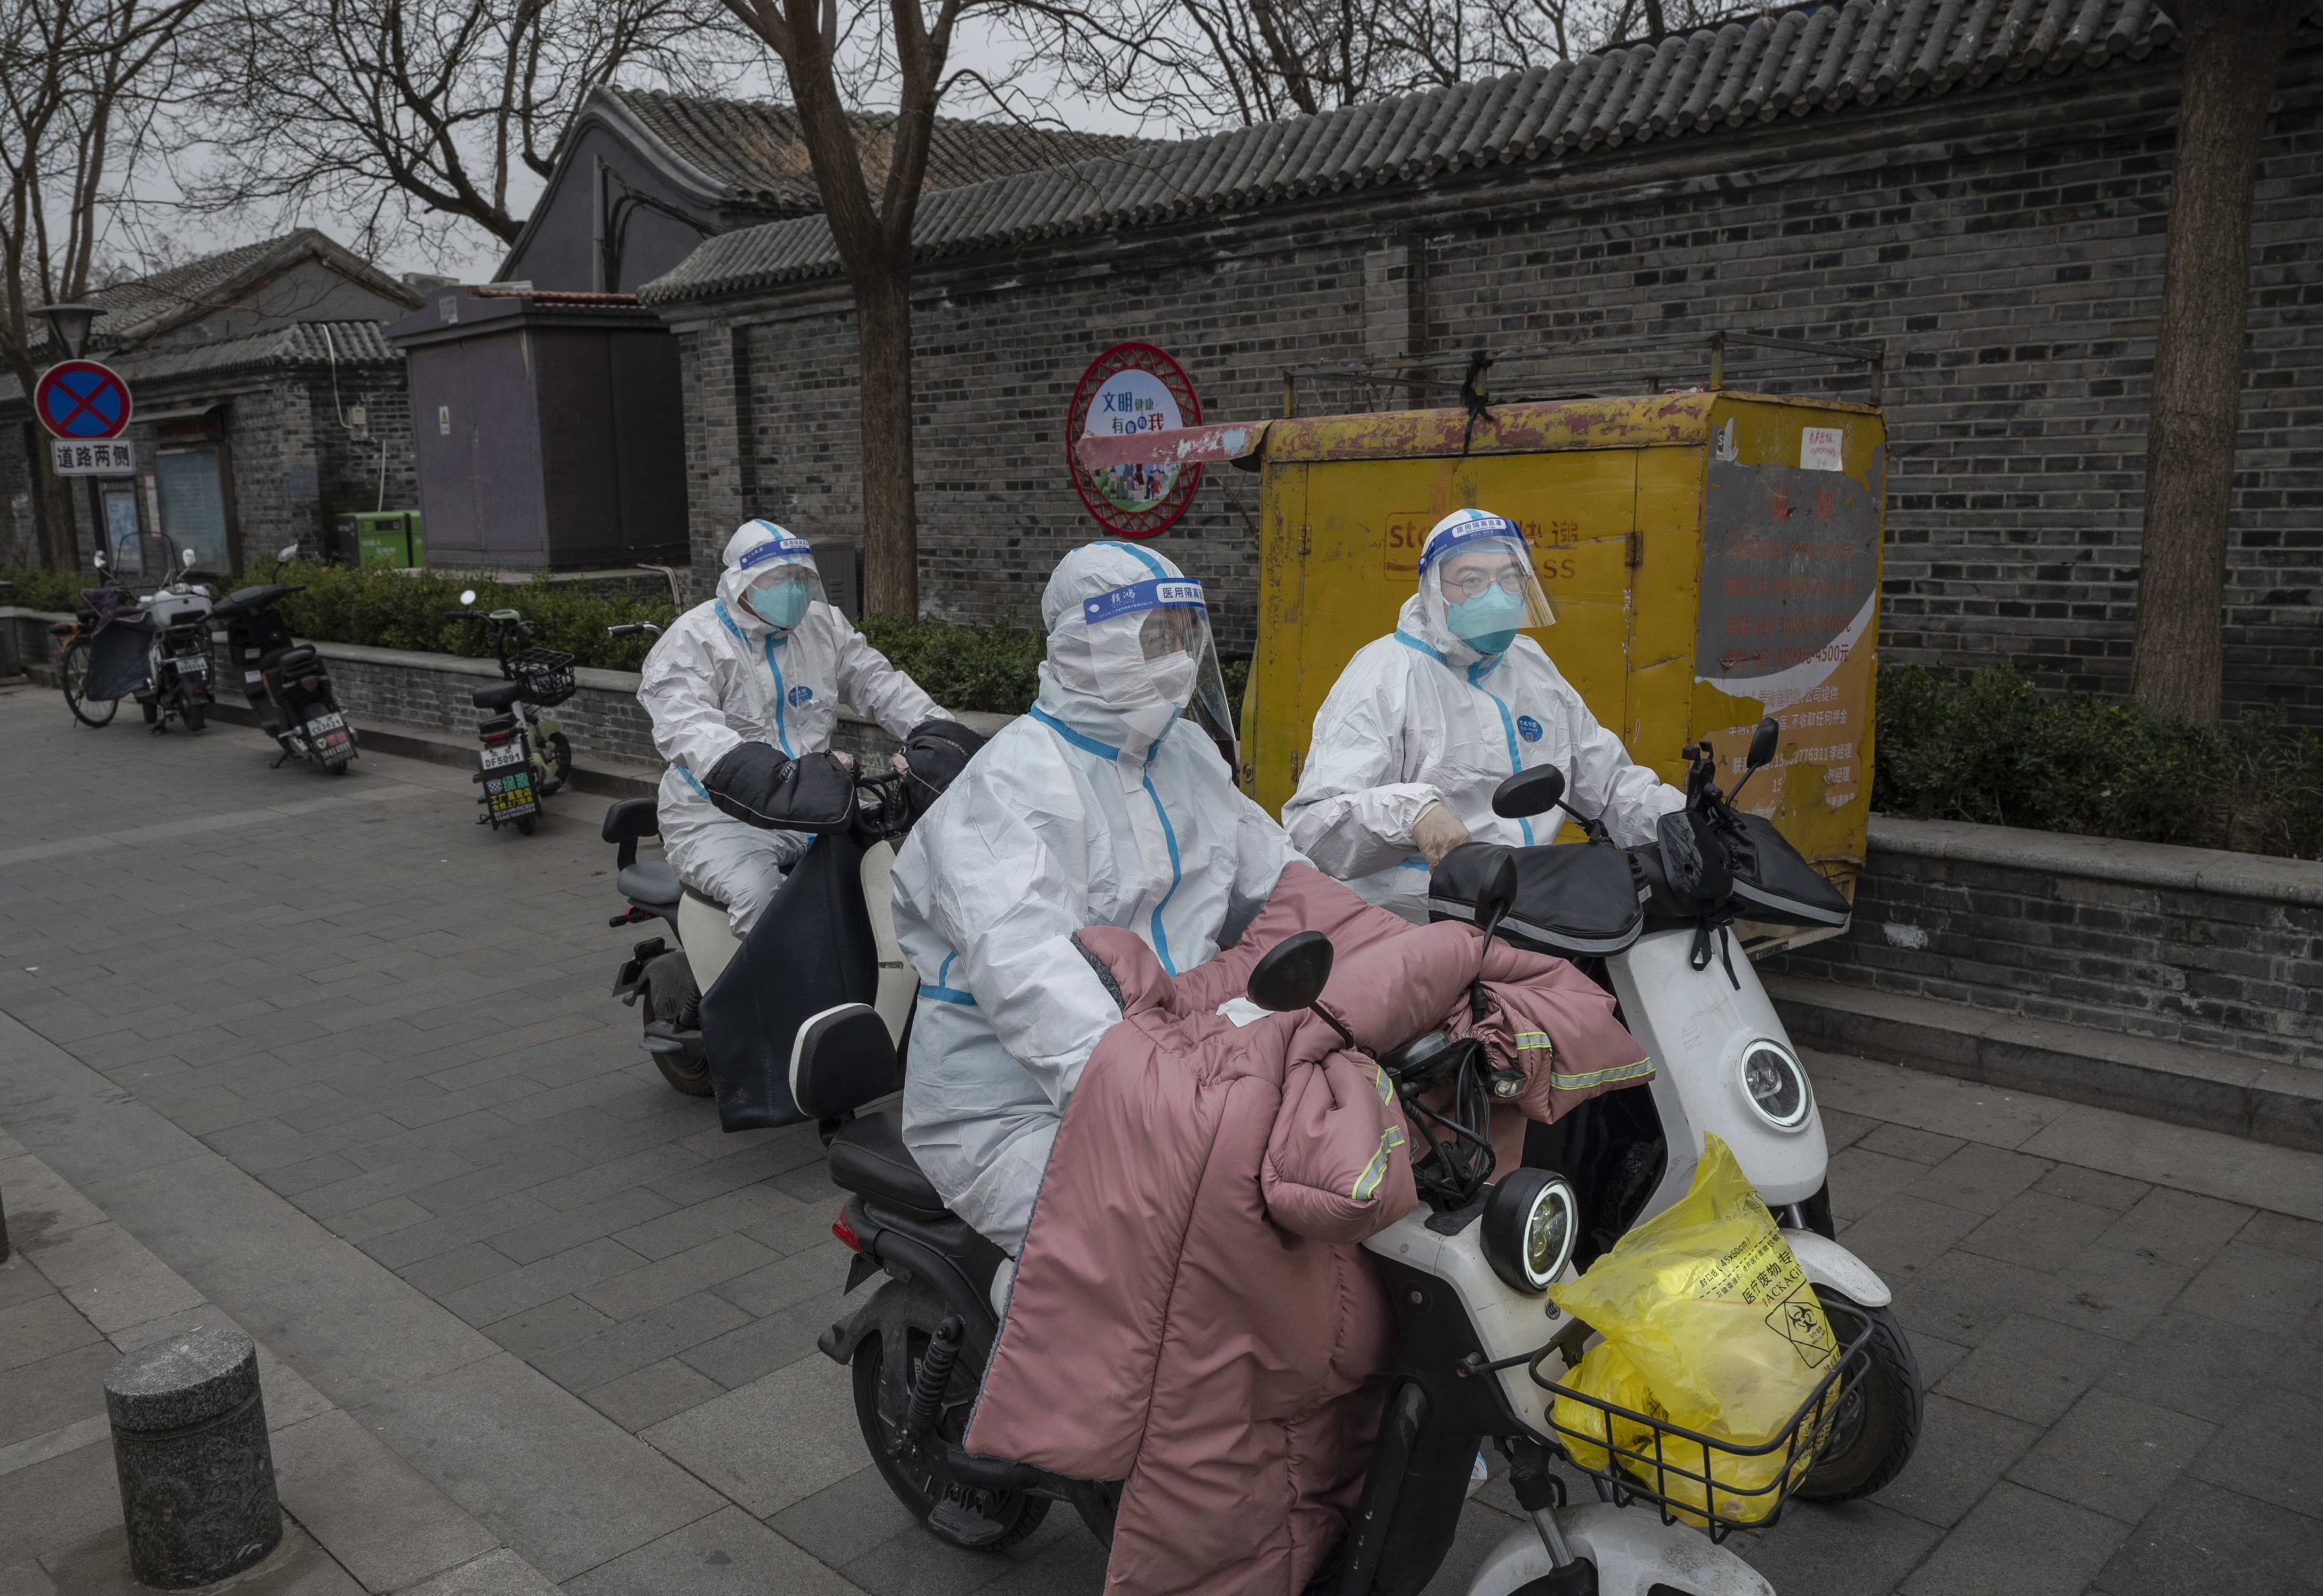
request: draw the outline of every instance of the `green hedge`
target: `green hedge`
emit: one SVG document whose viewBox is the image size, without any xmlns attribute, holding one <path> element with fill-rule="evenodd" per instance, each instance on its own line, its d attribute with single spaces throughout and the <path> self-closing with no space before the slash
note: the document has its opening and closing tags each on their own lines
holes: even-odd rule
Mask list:
<svg viewBox="0 0 2323 1596">
<path fill-rule="evenodd" d="M 988 628 L 889 617 L 867 617 L 858 628 L 866 639 L 941 704 L 949 709 L 1021 713 L 1030 707 L 1038 690 L 1037 668 L 1045 656 L 1045 635 L 1005 623 Z"/>
<path fill-rule="evenodd" d="M 2028 676 L 2014 669 L 1988 669 L 1958 678 L 1912 666 L 1882 666 L 1878 673 L 1873 804 L 1881 812 L 2311 858 L 2323 856 L 2323 739 L 2311 731 L 2287 731 L 2279 711 L 2257 711 L 2217 726 L 2196 726 L 2154 712 L 2137 702 L 2040 694 Z"/>
<path fill-rule="evenodd" d="M 11 589 L 0 589 L 0 602 L 27 609 L 55 612 L 75 612 L 80 608 L 80 589 L 100 585 L 97 573 L 60 573 L 41 568 L 0 568 L 0 581 L 12 584 Z"/>
<path fill-rule="evenodd" d="M 451 619 L 463 589 L 479 585 L 477 577 L 266 561 L 212 589 L 220 595 L 239 587 L 277 581 L 306 587 L 279 605 L 292 633 L 303 638 L 475 656 L 491 655 L 487 628 Z M 871 616 L 858 627 L 865 637 L 946 708 L 1019 714 L 1030 707 L 1038 691 L 1037 668 L 1045 656 L 1045 635 L 1005 622 L 988 628 Z M 636 671 L 654 640 L 650 635 L 618 640 L 606 637 L 606 628 L 636 620 L 667 627 L 675 613 L 672 606 L 623 596 L 599 598 L 573 584 L 552 583 L 543 576 L 519 585 L 484 582 L 479 591 L 478 608 L 512 607 L 535 627 L 534 644 L 573 653 L 583 666 Z M 0 570 L 0 579 L 15 582 L 15 591 L 0 598 L 27 608 L 68 612 L 79 608 L 79 589 L 98 584 L 97 573 L 61 573 L 38 570 Z M 1226 686 L 1237 721 L 1249 662 L 1242 659 L 1225 665 Z"/>
</svg>

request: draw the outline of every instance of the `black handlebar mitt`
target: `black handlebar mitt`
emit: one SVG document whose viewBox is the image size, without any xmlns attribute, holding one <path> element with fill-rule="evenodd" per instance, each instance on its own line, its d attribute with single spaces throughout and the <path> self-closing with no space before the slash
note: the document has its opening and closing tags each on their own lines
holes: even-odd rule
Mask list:
<svg viewBox="0 0 2323 1596">
<path fill-rule="evenodd" d="M 703 780 L 703 788 L 717 809 L 756 828 L 819 833 L 844 831 L 850 824 L 854 808 L 853 775 L 829 753 L 813 754 L 794 760 L 763 742 L 742 742 L 719 760 Z"/>
<path fill-rule="evenodd" d="M 914 727 L 904 739 L 903 750 L 910 775 L 905 784 L 907 812 L 914 821 L 921 818 L 962 771 L 987 739 L 960 722 L 945 719 L 930 719 Z"/>
</svg>

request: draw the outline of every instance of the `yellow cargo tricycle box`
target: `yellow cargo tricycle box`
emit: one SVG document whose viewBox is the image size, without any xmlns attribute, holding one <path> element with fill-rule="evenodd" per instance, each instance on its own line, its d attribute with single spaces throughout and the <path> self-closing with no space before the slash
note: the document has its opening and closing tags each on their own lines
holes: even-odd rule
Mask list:
<svg viewBox="0 0 2323 1596">
<path fill-rule="evenodd" d="M 1262 488 L 1257 643 L 1244 711 L 1244 775 L 1262 806 L 1275 814 L 1295 789 L 1318 708 L 1355 650 L 1389 632 L 1416 585 L 1418 555 L 1428 528 L 1455 508 L 1477 507 L 1520 524 L 1558 621 L 1530 634 L 1638 761 L 1682 786 L 1681 747 L 1707 737 L 1721 757 L 1722 784 L 1731 791 L 1757 721 L 1771 713 L 1784 729 L 1777 758 L 1743 790 L 1742 807 L 1768 817 L 1805 858 L 1851 896 L 1866 839 L 1885 477 L 1885 418 L 1873 406 L 1727 390 L 1495 406 L 1471 423 L 1464 409 L 1277 419 L 1251 427 Z"/>
</svg>

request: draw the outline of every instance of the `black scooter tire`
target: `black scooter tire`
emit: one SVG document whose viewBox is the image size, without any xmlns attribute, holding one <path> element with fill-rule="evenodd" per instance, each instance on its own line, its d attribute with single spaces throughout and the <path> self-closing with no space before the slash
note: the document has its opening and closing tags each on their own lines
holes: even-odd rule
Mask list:
<svg viewBox="0 0 2323 1596">
<path fill-rule="evenodd" d="M 199 732 L 205 729 L 207 711 L 205 705 L 189 702 L 183 706 L 181 713 L 186 729 L 191 732 Z"/>
<path fill-rule="evenodd" d="M 518 817 L 513 823 L 521 835 L 529 836 L 534 834 L 537 817 L 531 815 Z"/>
<path fill-rule="evenodd" d="M 657 1020 L 676 1030 L 693 986 L 689 971 L 683 968 L 684 957 L 681 951 L 663 954 L 649 967 L 638 1006 L 642 1024 L 649 1028 Z M 697 1048 L 683 1053 L 652 1051 L 650 1056 L 666 1083 L 680 1094 L 698 1097 L 712 1096 L 715 1089 L 704 1050 Z M 664 971 L 661 980 L 655 980 L 654 970 Z"/>
<path fill-rule="evenodd" d="M 1905 1331 L 1889 1307 L 1868 1308 L 1825 1287 L 1816 1291 L 1841 1345 L 1850 1344 L 1869 1325 L 1872 1334 L 1864 1352 L 1865 1364 L 1843 1376 L 1840 1406 L 1830 1443 L 1795 1491 L 1797 1497 L 1818 1502 L 1844 1502 L 1877 1492 L 1901 1472 L 1915 1449 L 1924 1417 L 1924 1397 L 1916 1362 Z"/>
<path fill-rule="evenodd" d="M 880 1475 L 900 1504 L 932 1535 L 950 1545 L 960 1546 L 932 1517 L 946 1488 L 932 1477 L 919 1480 L 886 1454 L 892 1423 L 881 1415 L 879 1401 L 882 1334 L 874 1330 L 857 1344 L 851 1362 L 852 1383 L 859 1427 Z M 999 1553 L 1022 1543 L 1039 1527 L 1050 1508 L 1050 1500 L 1020 1491 L 984 1492 L 988 1516 L 1007 1527 L 998 1537 L 969 1549 Z M 975 1390 L 981 1385 L 982 1366 L 972 1348 L 963 1346 L 954 1374 L 954 1390 L 964 1387 L 970 1396 L 949 1406 L 937 1429 L 956 1442 L 964 1429 Z M 907 1331 L 911 1344 L 910 1373 L 915 1375 L 932 1327 L 913 1324 Z"/>
</svg>

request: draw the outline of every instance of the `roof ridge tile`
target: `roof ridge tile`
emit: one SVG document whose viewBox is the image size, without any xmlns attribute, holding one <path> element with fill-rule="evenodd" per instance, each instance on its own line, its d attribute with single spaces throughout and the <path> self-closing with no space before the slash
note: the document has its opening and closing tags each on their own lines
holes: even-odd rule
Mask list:
<svg viewBox="0 0 2323 1596">
<path fill-rule="evenodd" d="M 1106 230 L 1125 230 L 1496 163 L 1529 161 L 1657 136 L 1709 135 L 1722 128 L 1936 94 L 2037 70 L 2052 74 L 2144 57 L 2172 41 L 2178 30 L 2155 0 L 1843 0 L 1839 5 L 1799 6 L 1584 57 L 1171 143 L 1116 140 L 1081 158 L 930 190 L 921 210 L 917 251 L 923 259 Z M 678 268 L 641 292 L 647 303 L 698 298 L 837 271 L 827 223 L 803 216 L 710 239 Z M 989 129 L 985 143 L 1013 159 L 1036 136 L 1032 130 L 951 122 L 949 127 Z M 721 102 L 680 102 L 671 97 L 671 115 Z"/>
</svg>

